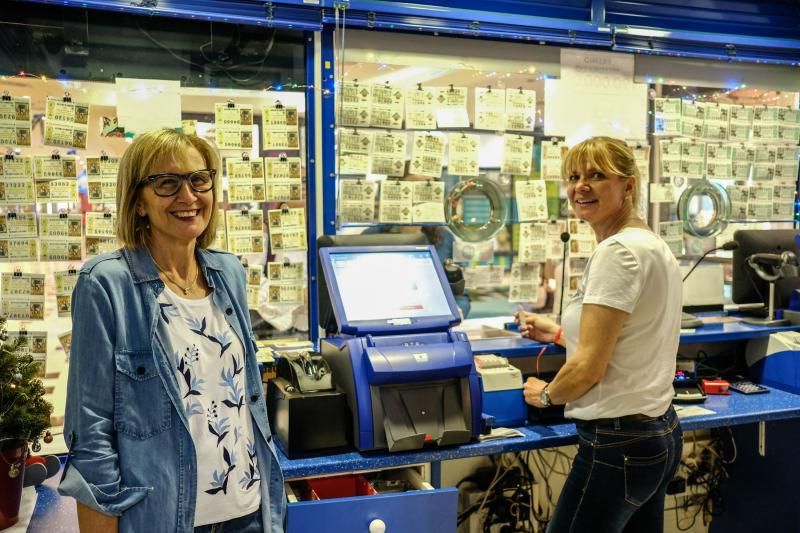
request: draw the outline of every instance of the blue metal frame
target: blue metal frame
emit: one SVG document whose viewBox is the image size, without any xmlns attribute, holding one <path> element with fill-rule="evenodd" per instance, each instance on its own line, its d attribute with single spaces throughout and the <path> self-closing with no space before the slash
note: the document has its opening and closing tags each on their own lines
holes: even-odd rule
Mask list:
<svg viewBox="0 0 800 533">
<path fill-rule="evenodd" d="M 475 37 L 603 47 L 611 50 L 725 60 L 800 65 L 800 40 L 796 29 L 800 26 L 800 13 L 790 0 L 771 0 L 757 3 L 740 0 L 729 0 L 720 6 L 709 0 L 687 3 L 680 0 L 655 0 L 636 2 L 621 0 L 575 0 L 554 4 L 549 0 L 507 0 L 488 3 L 481 0 L 432 0 L 417 3 L 391 2 L 384 0 L 324 0 L 323 22 L 327 25 L 334 22 L 334 11 L 328 8 L 338 5 L 346 7 L 348 25 L 382 30 L 448 34 Z M 655 30 L 664 34 L 656 38 L 642 37 L 629 33 L 633 29 Z"/>
<path fill-rule="evenodd" d="M 374 11 L 367 9 L 358 9 L 351 3 L 347 10 L 347 26 L 354 27 L 398 31 L 412 31 L 416 33 L 445 33 L 457 36 L 529 41 L 542 44 L 547 43 L 572 44 L 594 46 L 612 46 L 610 32 L 600 33 L 589 20 L 579 21 L 537 17 L 515 14 L 491 14 L 474 12 L 462 9 L 452 11 L 445 16 L 441 13 L 428 11 L 404 13 L 402 9 L 403 4 L 387 7 L 385 11 Z M 334 24 L 334 12 L 326 9 L 323 13 L 323 21 L 325 25 Z M 355 4 L 370 4 L 373 2 L 359 2 Z"/>
<path fill-rule="evenodd" d="M 694 33 L 716 38 L 717 43 L 731 42 L 718 37 L 725 35 L 737 40 L 737 44 L 765 45 L 764 37 L 770 41 L 769 46 L 778 46 L 778 42 L 784 39 L 796 42 L 800 34 L 798 27 L 800 16 L 796 0 L 760 0 L 756 2 L 749 0 L 694 0 L 690 2 L 683 0 L 655 0 L 632 2 L 628 0 L 605 0 L 605 22 L 620 27 L 628 26 L 658 28 L 679 32 Z M 690 37 L 680 36 L 679 39 L 696 40 Z"/>
<path fill-rule="evenodd" d="M 316 342 L 319 323 L 318 314 L 310 310 L 317 310 L 318 304 L 317 281 L 318 277 L 317 268 L 317 240 L 316 207 L 317 194 L 316 179 L 317 170 L 316 149 L 315 55 L 314 32 L 306 32 L 304 36 L 305 42 L 304 50 L 305 58 L 306 91 L 305 95 L 306 115 L 306 155 L 307 229 L 308 249 L 307 258 L 309 329 L 312 342 Z"/>
<path fill-rule="evenodd" d="M 336 192 L 335 129 L 336 125 L 335 116 L 336 73 L 334 47 L 334 31 L 332 27 L 326 25 L 322 32 L 322 102 L 321 106 L 322 120 L 322 147 L 323 183 L 322 187 L 323 201 L 323 235 L 336 235 Z"/>
<path fill-rule="evenodd" d="M 267 2 L 255 0 L 80 0 L 16 0 L 28 2 L 87 9 L 105 10 L 142 15 L 194 19 L 200 19 L 234 23 L 257 25 L 306 31 L 318 31 L 322 30 L 320 7 L 306 5 L 300 0 L 276 2 Z"/>
<path fill-rule="evenodd" d="M 518 26 L 531 25 L 543 27 L 566 29 L 588 29 L 592 21 L 593 3 L 599 0 L 493 0 L 489 2 L 482 0 L 432 0 L 412 3 L 381 0 L 324 0 L 324 5 L 329 8 L 342 4 L 349 12 L 360 12 L 380 14 L 380 17 L 390 14 L 403 16 L 408 24 L 413 24 L 415 20 L 423 24 L 425 20 L 434 20 L 473 21 L 479 23 L 513 24 Z"/>
<path fill-rule="evenodd" d="M 794 0 L 765 0 L 757 3 L 741 0 L 728 0 L 723 3 L 705 0 L 688 3 L 682 0 L 538 0 L 434 0 L 412 3 L 381 0 L 285 0 L 274 2 L 255 0 L 16 0 L 36 3 L 113 11 L 164 17 L 192 18 L 277 27 L 309 31 L 320 31 L 334 21 L 334 8 L 339 5 L 347 10 L 348 25 L 387 30 L 450 34 L 476 37 L 604 47 L 612 50 L 743 61 L 757 61 L 787 64 L 800 64 L 800 39 L 796 30 L 800 25 L 800 13 Z M 641 38 L 628 33 L 631 27 L 662 31 L 666 34 L 657 38 Z"/>
</svg>

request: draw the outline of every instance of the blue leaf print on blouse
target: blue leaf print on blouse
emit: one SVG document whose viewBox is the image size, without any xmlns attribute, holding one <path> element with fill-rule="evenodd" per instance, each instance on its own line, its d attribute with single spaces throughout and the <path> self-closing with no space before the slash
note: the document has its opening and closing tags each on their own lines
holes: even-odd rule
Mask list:
<svg viewBox="0 0 800 533">
<path fill-rule="evenodd" d="M 240 367 L 240 361 L 236 354 L 234 354 L 230 357 L 232 357 L 233 367 L 233 374 L 234 376 L 240 374 L 244 368 L 242 364 Z"/>
<path fill-rule="evenodd" d="M 179 313 L 177 307 L 172 304 L 168 303 L 159 303 L 160 309 L 160 315 L 165 324 L 170 324 L 170 317 L 178 317 Z"/>
<path fill-rule="evenodd" d="M 207 338 L 220 346 L 220 359 L 224 353 L 232 344 L 230 337 L 230 332 L 224 331 L 219 334 L 215 336 L 213 335 L 208 335 Z"/>
<path fill-rule="evenodd" d="M 238 482 L 244 490 L 250 489 L 254 484 L 260 480 L 260 475 L 259 475 L 257 458 L 256 457 L 255 446 L 253 442 L 248 441 L 247 445 L 247 449 L 249 461 L 248 466 L 243 475 Z"/>
<path fill-rule="evenodd" d="M 217 437 L 217 447 L 221 443 L 224 438 L 229 432 L 230 428 L 229 421 L 229 417 L 225 417 L 219 420 L 217 409 L 217 405 L 215 401 L 212 401 L 207 411 L 207 416 L 208 428 L 210 432 Z"/>
<path fill-rule="evenodd" d="M 224 471 L 222 472 L 215 470 L 213 474 L 213 479 L 211 483 L 211 489 L 207 489 L 205 492 L 212 495 L 217 493 L 221 491 L 225 494 L 227 494 L 228 471 Z"/>
<path fill-rule="evenodd" d="M 236 466 L 236 451 L 229 452 L 227 447 L 222 446 L 222 459 L 227 466 L 227 470 L 224 471 L 226 475 L 230 473 Z"/>
<path fill-rule="evenodd" d="M 192 395 L 201 395 L 204 380 L 198 378 L 192 374 L 192 364 L 198 360 L 199 356 L 199 352 L 195 344 L 190 347 L 187 347 L 185 353 L 178 361 L 177 368 L 183 379 L 188 389 L 183 398 Z M 175 357 L 178 357 L 176 352 Z"/>
<path fill-rule="evenodd" d="M 189 317 L 184 319 L 190 331 L 203 337 L 208 337 L 205 333 L 206 325 L 206 319 L 204 316 L 201 321 L 193 317 Z"/>
<path fill-rule="evenodd" d="M 188 401 L 185 406 L 185 412 L 187 419 L 194 415 L 202 414 L 204 412 L 202 404 L 197 401 Z"/>
<path fill-rule="evenodd" d="M 244 395 L 240 384 L 234 379 L 234 371 L 231 369 L 223 369 L 221 372 L 219 385 L 228 388 L 228 398 L 222 401 L 223 404 L 230 408 L 236 407 L 238 413 L 244 404 Z"/>
<path fill-rule="evenodd" d="M 190 395 L 201 395 L 204 383 L 204 380 L 200 379 L 195 376 L 191 376 L 191 386 L 184 396 L 184 398 Z"/>
</svg>

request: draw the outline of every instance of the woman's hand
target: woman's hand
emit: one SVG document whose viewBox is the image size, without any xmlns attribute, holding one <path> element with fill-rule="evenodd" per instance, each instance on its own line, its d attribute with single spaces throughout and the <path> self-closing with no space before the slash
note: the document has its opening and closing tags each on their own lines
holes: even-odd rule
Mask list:
<svg viewBox="0 0 800 533">
<path fill-rule="evenodd" d="M 540 314 L 531 313 L 520 310 L 515 315 L 515 322 L 520 324 L 519 329 L 522 336 L 528 338 L 544 343 L 554 343 L 560 327 L 554 321 Z"/>
<path fill-rule="evenodd" d="M 547 382 L 530 376 L 524 384 L 523 389 L 525 402 L 535 407 L 541 408 L 545 407 L 541 402 L 541 393 Z"/>
</svg>

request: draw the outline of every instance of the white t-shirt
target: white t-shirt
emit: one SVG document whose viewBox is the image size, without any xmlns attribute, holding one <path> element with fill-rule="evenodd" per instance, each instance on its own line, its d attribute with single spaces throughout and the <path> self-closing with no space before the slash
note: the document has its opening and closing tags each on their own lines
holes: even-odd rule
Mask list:
<svg viewBox="0 0 800 533">
<path fill-rule="evenodd" d="M 576 294 L 565 308 L 562 317 L 562 324 L 567 347 L 567 359 L 576 352 L 579 340 L 580 322 L 583 304 L 598 304 L 624 311 L 629 314 L 624 323 L 605 375 L 582 396 L 566 405 L 565 416 L 575 419 L 587 420 L 616 417 L 639 413 L 651 416 L 661 416 L 671 404 L 677 350 L 679 343 L 681 308 L 681 277 L 677 261 L 664 241 L 647 229 L 627 228 L 600 243 L 590 258 Z"/>
<path fill-rule="evenodd" d="M 234 519 L 255 512 L 260 506 L 260 481 L 251 416 L 245 392 L 245 366 L 243 344 L 226 320 L 225 315 L 213 305 L 212 294 L 200 300 L 184 299 L 165 287 L 157 300 L 160 307 L 159 334 L 171 354 L 197 458 L 197 496 L 194 527 Z"/>
</svg>

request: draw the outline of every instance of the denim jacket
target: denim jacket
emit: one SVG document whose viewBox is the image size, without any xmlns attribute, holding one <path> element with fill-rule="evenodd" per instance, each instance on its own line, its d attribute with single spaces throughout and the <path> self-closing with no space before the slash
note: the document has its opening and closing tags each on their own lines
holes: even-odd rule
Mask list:
<svg viewBox="0 0 800 533">
<path fill-rule="evenodd" d="M 121 249 L 92 259 L 82 267 L 72 298 L 73 327 L 64 435 L 70 451 L 58 491 L 102 513 L 119 516 L 120 533 L 149 531 L 187 533 L 193 531 L 197 486 L 196 456 L 170 354 L 166 353 L 157 333 L 158 309 L 157 297 L 165 289 L 147 249 Z M 271 436 L 246 302 L 245 273 L 237 259 L 229 253 L 197 249 L 197 259 L 213 295 L 213 303 L 227 315 L 230 324 L 246 348 L 246 396 L 254 423 L 261 478 L 261 507 L 265 533 L 283 532 L 285 501 L 283 480 Z"/>
</svg>

